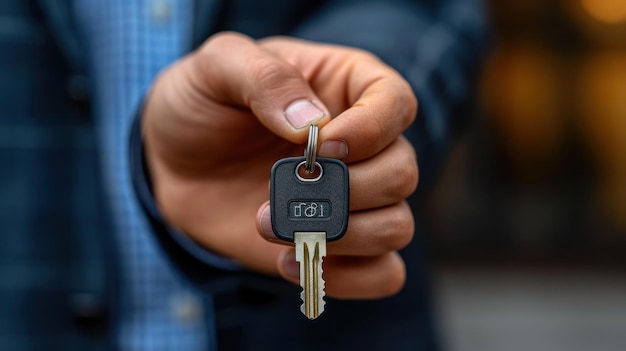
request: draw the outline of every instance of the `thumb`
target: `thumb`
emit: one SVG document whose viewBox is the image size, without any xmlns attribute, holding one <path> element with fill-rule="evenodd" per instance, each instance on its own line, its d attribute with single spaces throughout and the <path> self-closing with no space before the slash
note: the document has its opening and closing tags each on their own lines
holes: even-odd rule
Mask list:
<svg viewBox="0 0 626 351">
<path fill-rule="evenodd" d="M 308 132 L 307 126 L 313 123 L 322 123 L 329 119 L 328 110 L 312 90 L 308 83 L 299 70 L 287 62 L 262 48 L 255 42 L 244 35 L 233 33 L 220 33 L 210 38 L 195 55 L 194 64 L 198 66 L 192 78 L 198 80 L 196 85 L 206 97 L 223 104 L 236 105 L 250 110 L 264 126 L 278 136 L 295 143 L 300 143 L 304 141 Z"/>
</svg>

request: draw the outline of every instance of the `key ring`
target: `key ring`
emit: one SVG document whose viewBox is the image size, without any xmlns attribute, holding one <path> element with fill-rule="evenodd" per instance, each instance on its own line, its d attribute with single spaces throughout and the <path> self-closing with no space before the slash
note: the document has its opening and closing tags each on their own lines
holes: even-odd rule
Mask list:
<svg viewBox="0 0 626 351">
<path fill-rule="evenodd" d="M 304 152 L 306 160 L 304 169 L 306 173 L 314 173 L 316 165 L 316 158 L 318 138 L 318 126 L 312 123 L 309 128 L 309 133 L 307 145 Z"/>
</svg>

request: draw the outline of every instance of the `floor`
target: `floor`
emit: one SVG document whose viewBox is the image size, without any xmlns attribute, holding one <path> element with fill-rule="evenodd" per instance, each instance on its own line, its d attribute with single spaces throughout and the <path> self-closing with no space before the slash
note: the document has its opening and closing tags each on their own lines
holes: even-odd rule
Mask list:
<svg viewBox="0 0 626 351">
<path fill-rule="evenodd" d="M 448 351 L 604 351 L 626 351 L 626 273 L 576 270 L 453 268 L 447 267 L 439 270 L 437 275 L 436 290 L 442 335 Z"/>
</svg>

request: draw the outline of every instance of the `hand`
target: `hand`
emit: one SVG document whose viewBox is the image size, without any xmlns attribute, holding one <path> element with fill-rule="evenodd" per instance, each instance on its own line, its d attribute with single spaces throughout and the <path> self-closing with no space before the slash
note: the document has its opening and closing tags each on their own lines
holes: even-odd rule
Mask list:
<svg viewBox="0 0 626 351">
<path fill-rule="evenodd" d="M 256 41 L 235 33 L 222 33 L 212 37 L 200 48 L 165 70 L 156 80 L 147 99 L 142 118 L 142 127 L 147 161 L 158 205 L 167 221 L 213 252 L 235 260 L 250 269 L 269 274 L 278 274 L 295 283 L 299 283 L 297 266 L 291 245 L 277 245 L 271 229 L 268 199 L 270 167 L 281 157 L 302 156 L 310 122 L 317 122 L 320 127 L 318 156 L 342 159 L 348 164 L 350 172 L 350 220 L 348 230 L 342 240 L 328 244 L 324 268 L 327 295 L 339 298 L 377 298 L 396 293 L 405 283 L 405 266 L 397 251 L 411 240 L 414 226 L 412 214 L 404 199 L 416 189 L 418 173 L 416 159 L 412 146 L 401 134 L 415 118 L 417 104 L 409 86 L 398 74 L 372 55 L 359 50 L 283 38 L 273 38 Z"/>
</svg>

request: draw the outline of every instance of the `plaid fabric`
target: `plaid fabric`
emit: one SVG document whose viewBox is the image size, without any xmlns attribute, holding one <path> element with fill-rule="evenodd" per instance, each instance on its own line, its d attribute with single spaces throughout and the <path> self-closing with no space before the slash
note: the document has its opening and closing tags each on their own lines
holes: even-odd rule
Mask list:
<svg viewBox="0 0 626 351">
<path fill-rule="evenodd" d="M 102 320 L 106 302 L 103 292 L 105 288 L 103 239 L 106 234 L 106 222 L 97 164 L 98 155 L 88 111 L 82 98 L 84 78 L 72 71 L 45 24 L 45 18 L 30 1 L 4 0 L 0 9 L 0 350 L 104 350 L 106 345 L 94 335 L 103 336 Z M 94 332 L 93 340 L 84 336 L 84 331 Z M 95 323 L 88 327 L 81 322 Z"/>
<path fill-rule="evenodd" d="M 203 350 L 208 348 L 208 340 L 213 328 L 205 323 L 211 315 L 211 304 L 203 304 L 203 297 L 174 272 L 149 231 L 144 215 L 139 208 L 131 186 L 128 159 L 129 130 L 134 117 L 151 82 L 160 70 L 190 49 L 191 18 L 193 9 L 191 0 L 115 0 L 111 1 L 82 0 L 76 2 L 76 11 L 89 44 L 96 95 L 95 106 L 99 145 L 102 152 L 105 185 L 112 208 L 115 230 L 115 245 L 118 251 L 116 272 L 119 276 L 119 303 L 116 324 L 116 341 L 121 350 Z"/>
</svg>

